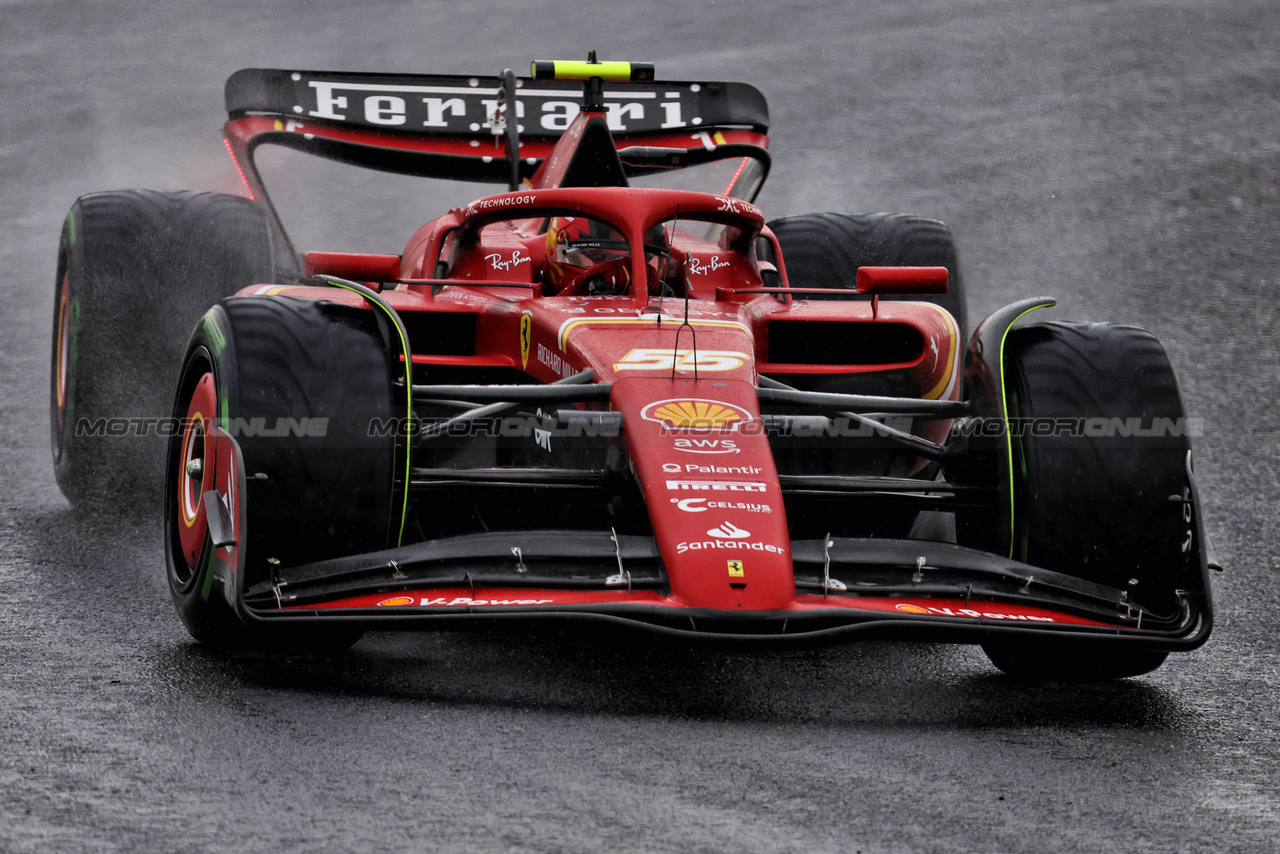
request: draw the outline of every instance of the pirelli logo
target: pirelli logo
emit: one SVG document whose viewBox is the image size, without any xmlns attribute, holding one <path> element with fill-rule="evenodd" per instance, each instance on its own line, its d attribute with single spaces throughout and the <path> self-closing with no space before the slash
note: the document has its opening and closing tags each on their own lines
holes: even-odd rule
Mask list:
<svg viewBox="0 0 1280 854">
<path fill-rule="evenodd" d="M 670 491 L 702 491 L 725 492 L 766 492 L 767 484 L 763 482 L 729 481 L 688 480 L 666 480 L 666 488 Z"/>
</svg>

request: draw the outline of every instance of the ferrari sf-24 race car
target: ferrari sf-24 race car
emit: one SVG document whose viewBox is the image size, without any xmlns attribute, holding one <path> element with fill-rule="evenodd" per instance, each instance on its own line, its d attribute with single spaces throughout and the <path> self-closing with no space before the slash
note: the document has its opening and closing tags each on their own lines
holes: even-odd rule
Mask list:
<svg viewBox="0 0 1280 854">
<path fill-rule="evenodd" d="M 1015 675 L 1104 678 L 1141 674 L 1206 641 L 1212 624 L 1207 551 L 1183 402 L 1165 350 L 1145 330 L 1101 323 L 1014 323 L 1054 300 L 1029 298 L 996 311 L 970 332 L 953 234 L 940 221 L 902 214 L 808 214 L 768 221 L 753 203 L 769 170 L 767 103 L 756 88 L 736 82 L 655 82 L 651 65 L 587 62 L 534 62 L 532 78 L 399 75 L 246 69 L 227 80 L 225 140 L 249 194 L 106 192 L 77 199 L 65 223 L 58 264 L 51 400 L 54 462 L 62 490 L 78 505 L 131 499 L 145 492 L 149 453 L 163 458 L 164 547 L 173 602 L 193 637 L 213 645 L 349 644 L 367 630 L 454 628 L 564 620 L 725 644 L 819 644 L 878 638 L 980 643 L 997 667 Z M 254 154 L 265 144 L 398 174 L 507 184 L 508 191 L 482 197 L 421 226 L 399 255 L 296 251 L 264 187 Z M 121 411 L 164 412 L 154 430 L 118 429 Z M 696 174 L 721 182 L 708 194 L 671 181 Z"/>
</svg>

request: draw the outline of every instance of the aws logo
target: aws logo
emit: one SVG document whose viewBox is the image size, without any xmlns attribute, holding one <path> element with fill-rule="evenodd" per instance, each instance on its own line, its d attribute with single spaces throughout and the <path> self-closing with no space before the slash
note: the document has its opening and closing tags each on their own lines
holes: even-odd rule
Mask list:
<svg viewBox="0 0 1280 854">
<path fill-rule="evenodd" d="M 749 412 L 732 404 L 702 399 L 669 399 L 648 404 L 641 412 L 641 417 L 645 420 L 657 423 L 669 429 L 684 430 L 702 430 L 735 431 L 742 425 L 754 420 Z"/>
<path fill-rule="evenodd" d="M 727 439 L 693 438 L 683 438 L 674 440 L 674 450 L 690 453 L 701 454 L 735 454 L 740 452 L 735 440 Z"/>
</svg>

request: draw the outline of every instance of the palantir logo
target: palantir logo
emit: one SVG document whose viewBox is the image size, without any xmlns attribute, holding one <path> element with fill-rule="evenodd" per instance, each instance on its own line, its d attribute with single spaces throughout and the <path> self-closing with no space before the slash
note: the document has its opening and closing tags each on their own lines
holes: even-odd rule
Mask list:
<svg viewBox="0 0 1280 854">
<path fill-rule="evenodd" d="M 720 539 L 742 539 L 750 536 L 750 532 L 739 528 L 726 521 L 720 527 L 711 529 L 707 532 L 708 536 L 714 537 Z"/>
</svg>

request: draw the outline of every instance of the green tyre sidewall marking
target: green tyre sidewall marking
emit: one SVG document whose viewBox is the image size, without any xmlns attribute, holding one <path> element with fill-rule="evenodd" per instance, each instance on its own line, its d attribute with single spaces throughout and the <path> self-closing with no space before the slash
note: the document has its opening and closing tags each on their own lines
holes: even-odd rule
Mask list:
<svg viewBox="0 0 1280 854">
<path fill-rule="evenodd" d="M 216 575 L 216 550 L 211 549 L 209 557 L 204 570 L 204 578 L 201 586 L 200 599 L 206 603 L 209 599 L 210 595 Z"/>
<path fill-rule="evenodd" d="M 998 364 L 1000 365 L 1000 402 L 1003 409 L 1002 414 L 1004 425 L 1008 479 L 1009 500 L 1008 511 L 1010 538 L 1008 553 L 1009 558 L 1016 558 L 1015 552 L 1017 543 L 1015 509 L 1015 490 L 1013 438 L 1009 418 L 1010 409 L 1008 400 L 1007 375 L 1005 360 L 1005 349 L 1009 332 L 1020 319 L 1035 310 L 1050 306 L 1044 305 L 1036 305 L 1019 314 L 1005 329 L 1001 338 Z M 1019 451 L 1020 457 L 1022 452 L 1020 447 Z"/>
</svg>

